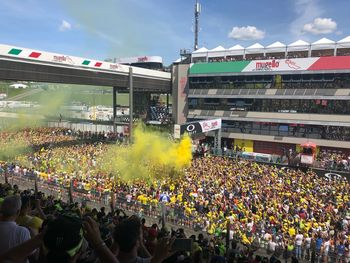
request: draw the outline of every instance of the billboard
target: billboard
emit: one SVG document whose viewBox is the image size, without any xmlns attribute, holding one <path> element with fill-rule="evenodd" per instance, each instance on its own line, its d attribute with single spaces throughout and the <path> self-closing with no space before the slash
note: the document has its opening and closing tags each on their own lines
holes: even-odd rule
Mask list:
<svg viewBox="0 0 350 263">
<path fill-rule="evenodd" d="M 303 71 L 308 70 L 308 68 L 316 62 L 319 58 L 301 58 L 297 59 L 281 59 L 263 60 L 259 60 L 251 61 L 248 65 L 248 66 L 243 69 L 242 72 L 250 72 L 273 71 Z"/>
<path fill-rule="evenodd" d="M 163 61 L 162 57 L 158 56 L 138 56 L 140 57 L 135 57 L 121 58 L 117 59 L 117 62 L 123 64 L 143 63 L 163 63 Z"/>
<path fill-rule="evenodd" d="M 248 73 L 271 72 L 287 72 L 333 70 L 350 70 L 350 56 L 337 56 L 333 57 L 316 57 L 300 58 L 278 59 L 255 60 L 251 61 L 216 62 L 204 63 L 196 63 L 191 65 L 190 71 L 190 75 L 203 74 L 232 73 Z"/>
<path fill-rule="evenodd" d="M 220 119 L 215 119 L 211 120 L 205 120 L 196 122 L 192 122 L 181 125 L 180 126 L 180 133 L 181 135 L 187 133 L 190 135 L 198 134 L 216 130 L 220 129 L 222 125 L 222 120 Z M 175 126 L 175 130 L 177 130 L 179 128 Z"/>
</svg>

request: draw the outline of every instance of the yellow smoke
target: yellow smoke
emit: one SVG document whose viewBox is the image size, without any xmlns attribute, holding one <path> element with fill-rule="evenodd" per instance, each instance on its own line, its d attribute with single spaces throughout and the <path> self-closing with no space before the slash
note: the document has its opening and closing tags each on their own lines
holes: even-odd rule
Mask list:
<svg viewBox="0 0 350 263">
<path fill-rule="evenodd" d="M 159 132 L 149 131 L 142 125 L 138 125 L 134 132 L 134 143 L 128 146 L 124 145 L 118 145 L 112 146 L 106 154 L 102 156 L 100 162 L 104 171 L 115 176 L 119 179 L 125 182 L 131 182 L 138 179 L 148 182 L 154 181 L 154 179 L 159 179 L 171 176 L 174 177 L 182 174 L 184 168 L 188 167 L 191 163 L 192 157 L 192 145 L 189 137 L 185 136 L 178 142 L 171 141 L 167 136 L 168 135 Z"/>
<path fill-rule="evenodd" d="M 10 138 L 6 140 L 0 140 L 0 161 L 12 161 L 17 157 L 24 154 L 27 154 L 32 151 L 28 144 L 24 139 L 13 137 L 15 138 Z"/>
</svg>

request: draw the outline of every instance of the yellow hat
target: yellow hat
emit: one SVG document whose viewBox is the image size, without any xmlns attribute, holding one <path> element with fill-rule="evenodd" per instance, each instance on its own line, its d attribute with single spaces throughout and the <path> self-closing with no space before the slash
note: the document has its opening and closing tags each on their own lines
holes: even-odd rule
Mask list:
<svg viewBox="0 0 350 263">
<path fill-rule="evenodd" d="M 41 228 L 43 221 L 43 220 L 38 217 L 34 216 L 30 221 L 29 223 L 29 227 L 34 228 L 32 229 L 39 230 Z"/>
</svg>

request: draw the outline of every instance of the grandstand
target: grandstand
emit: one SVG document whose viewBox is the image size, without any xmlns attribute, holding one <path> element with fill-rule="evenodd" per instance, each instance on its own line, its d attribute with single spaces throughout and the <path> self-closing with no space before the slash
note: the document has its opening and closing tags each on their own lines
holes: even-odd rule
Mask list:
<svg viewBox="0 0 350 263">
<path fill-rule="evenodd" d="M 301 40 L 287 45 L 277 42 L 265 47 L 258 43 L 245 48 L 239 45 L 226 49 L 220 46 L 211 50 L 203 48 L 193 52 L 191 60 L 193 64 L 189 65 L 188 81 L 183 89 L 187 97 L 183 99 L 183 93 L 180 88 L 183 76 L 181 69 L 186 65 L 180 65 L 173 73 L 182 74 L 178 78 L 176 96 L 179 101 L 176 110 L 177 122 L 181 121 L 180 113 L 185 112 L 186 121 L 193 121 L 202 119 L 223 118 L 223 145 L 231 146 L 234 140 L 234 145 L 243 146 L 246 150 L 264 153 L 275 153 L 282 154 L 283 149 L 297 150 L 298 146 L 307 141 L 313 141 L 323 150 L 331 150 L 347 152 L 350 147 L 350 113 L 349 109 L 350 89 L 350 36 L 336 42 L 323 38 L 311 44 Z"/>
<path fill-rule="evenodd" d="M 163 105 L 158 105 L 160 106 L 151 106 L 150 109 L 150 121 L 157 121 L 161 123 L 167 122 L 168 116 L 168 112 L 169 114 L 167 107 Z"/>
<path fill-rule="evenodd" d="M 282 43 L 277 41 L 265 47 L 258 43 L 252 45 L 245 48 L 240 45 L 236 45 L 227 49 L 221 46 L 219 46 L 210 50 L 204 47 L 192 52 L 192 63 L 203 62 L 214 62 L 235 61 L 250 60 L 273 59 L 303 58 L 312 57 L 341 56 L 350 56 L 350 36 L 349 36 L 336 42 L 327 38 L 323 38 L 317 41 L 310 43 L 302 40 L 298 40 L 288 45 Z"/>
</svg>

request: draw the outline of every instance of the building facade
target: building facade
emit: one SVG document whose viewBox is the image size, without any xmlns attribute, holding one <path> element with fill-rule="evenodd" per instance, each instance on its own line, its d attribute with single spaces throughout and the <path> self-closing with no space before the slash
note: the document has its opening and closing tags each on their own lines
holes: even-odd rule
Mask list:
<svg viewBox="0 0 350 263">
<path fill-rule="evenodd" d="M 281 154 L 284 148 L 296 150 L 300 144 L 311 141 L 317 144 L 322 149 L 350 152 L 350 58 L 345 50 L 337 50 L 321 49 L 316 53 L 310 50 L 305 54 L 293 49 L 293 57 L 287 53 L 281 54 L 281 58 L 266 56 L 266 52 L 260 52 L 255 55 L 251 53 L 249 58 L 237 58 L 217 57 L 213 60 L 208 53 L 203 53 L 203 57 L 195 56 L 197 63 L 191 64 L 188 73 L 188 88 L 186 108 L 187 122 L 191 121 L 216 118 L 222 118 L 222 125 L 223 145 L 231 146 L 236 145 L 243 147 L 248 151 L 267 153 Z"/>
</svg>

